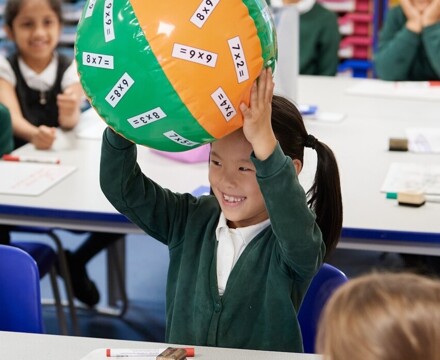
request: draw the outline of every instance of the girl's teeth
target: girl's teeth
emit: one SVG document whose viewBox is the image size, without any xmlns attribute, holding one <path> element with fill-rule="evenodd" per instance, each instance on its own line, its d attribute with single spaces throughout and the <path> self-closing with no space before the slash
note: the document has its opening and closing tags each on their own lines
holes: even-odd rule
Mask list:
<svg viewBox="0 0 440 360">
<path fill-rule="evenodd" d="M 229 202 L 240 202 L 244 200 L 243 196 L 242 198 L 233 197 L 233 196 L 224 195 L 224 199 Z"/>
</svg>

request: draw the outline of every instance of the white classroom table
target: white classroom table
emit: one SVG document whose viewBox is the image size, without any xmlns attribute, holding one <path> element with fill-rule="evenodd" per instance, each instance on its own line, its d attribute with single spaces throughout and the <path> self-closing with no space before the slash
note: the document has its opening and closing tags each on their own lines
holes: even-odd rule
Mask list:
<svg viewBox="0 0 440 360">
<path fill-rule="evenodd" d="M 60 182 L 39 196 L 0 195 L 0 223 L 8 223 L 16 225 L 27 225 L 86 231 L 99 231 L 119 233 L 144 233 L 139 228 L 131 223 L 123 216 L 117 212 L 104 196 L 99 186 L 99 166 L 101 146 L 101 141 L 96 139 L 86 139 L 78 137 L 74 132 L 63 133 L 59 131 L 55 150 L 43 151 L 35 150 L 32 145 L 28 144 L 14 152 L 19 154 L 56 157 L 61 160 L 61 165 L 72 165 L 76 167 L 75 171 Z M 163 185 L 175 191 L 184 192 L 190 192 L 202 185 L 208 186 L 207 171 L 208 163 L 187 165 L 156 154 L 149 149 L 139 146 L 138 159 L 140 163 L 148 166 L 148 174 L 154 179 Z M 101 132 L 97 137 L 101 138 Z"/>
<path fill-rule="evenodd" d="M 433 255 L 440 255 L 440 203 L 427 203 L 419 208 L 399 206 L 396 200 L 387 200 L 380 190 L 391 162 L 401 162 L 440 165 L 440 154 L 427 154 L 388 151 L 389 137 L 405 137 L 405 129 L 411 127 L 440 127 L 440 101 L 419 99 L 403 99 L 395 97 L 347 95 L 347 90 L 365 79 L 301 76 L 298 94 L 300 104 L 317 104 L 321 112 L 345 114 L 345 118 L 339 122 L 311 119 L 306 119 L 306 125 L 309 132 L 328 144 L 334 151 L 340 167 L 344 211 L 343 232 L 339 248 Z M 314 168 L 308 168 L 306 163 L 304 178 L 311 178 L 310 172 Z"/>
<path fill-rule="evenodd" d="M 440 123 L 440 102 L 433 101 L 386 98 L 382 97 L 347 95 L 345 91 L 363 79 L 301 76 L 298 83 L 299 104 L 317 104 L 321 113 L 342 113 L 346 117 L 341 121 L 336 122 L 321 120 L 305 119 L 308 131 L 332 147 L 337 157 L 341 173 L 344 213 L 343 232 L 339 247 L 346 248 L 419 254 L 440 255 L 440 204 L 428 203 L 419 208 L 399 207 L 395 201 L 386 199 L 380 189 L 391 162 L 412 162 L 432 164 L 439 164 L 440 156 L 429 154 L 415 154 L 407 152 L 391 152 L 387 150 L 389 137 L 403 136 L 405 128 L 412 126 L 438 127 Z M 0 222 L 21 225 L 35 225 L 76 230 L 124 233 L 141 233 L 139 229 L 115 211 L 102 194 L 98 182 L 100 142 L 96 140 L 79 139 L 73 132 L 62 136 L 62 144 L 54 151 L 64 164 L 77 166 L 75 172 L 40 196 L 36 197 L 0 195 Z M 202 185 L 208 185 L 207 164 L 187 164 L 174 161 L 155 154 L 143 147 L 138 158 L 143 168 L 148 168 L 147 174 L 164 186 L 176 191 L 190 192 Z M 314 171 L 313 151 L 307 149 L 305 167 L 299 179 L 307 189 Z M 30 144 L 16 151 L 21 154 L 39 154 Z"/>
<path fill-rule="evenodd" d="M 93 351 L 102 348 L 121 348 L 138 349 L 147 348 L 154 349 L 167 347 L 170 345 L 157 343 L 81 337 L 39 334 L 32 334 L 8 332 L 4 332 L 0 331 L 0 359 L 21 360 L 92 360 L 90 354 Z M 195 360 L 270 360 L 319 360 L 323 358 L 319 355 L 262 351 L 243 350 L 235 349 L 204 347 L 195 346 Z"/>
</svg>

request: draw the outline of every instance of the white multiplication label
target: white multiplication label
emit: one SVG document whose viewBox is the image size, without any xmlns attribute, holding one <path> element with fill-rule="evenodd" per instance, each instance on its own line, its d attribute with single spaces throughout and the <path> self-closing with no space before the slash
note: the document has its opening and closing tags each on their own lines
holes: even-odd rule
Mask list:
<svg viewBox="0 0 440 360">
<path fill-rule="evenodd" d="M 181 59 L 197 63 L 203 65 L 211 67 L 215 67 L 217 58 L 217 54 L 204 50 L 185 45 L 180 44 L 176 43 L 173 48 L 172 56 Z"/>
<path fill-rule="evenodd" d="M 114 27 L 113 16 L 113 0 L 105 0 L 104 11 L 104 19 L 103 17 L 104 24 L 104 28 L 105 42 L 107 42 L 111 41 L 115 39 Z"/>
<path fill-rule="evenodd" d="M 249 79 L 249 74 L 245 56 L 240 39 L 238 36 L 228 40 L 229 46 L 235 67 L 238 82 L 240 83 Z"/>
<path fill-rule="evenodd" d="M 221 0 L 203 0 L 191 18 L 190 21 L 199 28 L 202 28 L 205 23 L 219 2 Z"/>
<path fill-rule="evenodd" d="M 100 54 L 95 53 L 83 52 L 83 65 L 94 67 L 109 69 L 114 69 L 114 60 L 113 56 Z"/>
<path fill-rule="evenodd" d="M 188 146 L 188 147 L 198 145 L 196 144 L 200 144 L 198 142 L 194 142 L 187 139 L 172 130 L 169 131 L 164 133 L 164 137 L 165 136 L 169 139 L 181 145 Z"/>
<path fill-rule="evenodd" d="M 220 86 L 215 92 L 211 94 L 211 96 L 214 101 L 226 120 L 227 122 L 231 119 L 236 115 L 236 111 L 232 104 L 230 100 L 226 95 L 224 91 Z"/>
<path fill-rule="evenodd" d="M 85 14 L 85 16 L 83 17 L 87 18 L 93 15 L 93 11 L 96 3 L 96 0 L 89 0 Z"/>
<path fill-rule="evenodd" d="M 138 128 L 147 125 L 164 118 L 167 116 L 160 107 L 156 107 L 156 108 L 135 116 L 127 119 L 127 120 L 133 127 L 134 128 Z"/>
<path fill-rule="evenodd" d="M 105 99 L 112 107 L 115 107 L 118 103 L 123 97 L 134 83 L 134 80 L 127 74 L 129 73 L 124 73 L 123 75 L 116 84 L 107 95 Z"/>
</svg>

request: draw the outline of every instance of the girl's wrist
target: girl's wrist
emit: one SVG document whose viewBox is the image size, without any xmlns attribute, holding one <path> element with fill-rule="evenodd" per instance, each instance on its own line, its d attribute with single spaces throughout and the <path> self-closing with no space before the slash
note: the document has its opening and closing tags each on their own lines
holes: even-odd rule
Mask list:
<svg viewBox="0 0 440 360">
<path fill-rule="evenodd" d="M 37 136 L 38 132 L 38 127 L 35 126 L 35 125 L 28 123 L 27 123 L 25 127 L 26 128 L 22 128 L 21 131 L 17 131 L 17 137 L 21 138 L 28 142 L 33 143 L 36 136 Z"/>
<path fill-rule="evenodd" d="M 419 20 L 408 20 L 406 23 L 406 28 L 410 31 L 414 32 L 415 33 L 419 33 L 422 31 L 423 25 L 422 27 L 422 22 Z"/>
<path fill-rule="evenodd" d="M 433 25 L 438 22 L 439 22 L 439 19 L 437 15 L 433 16 L 434 15 L 425 15 L 422 19 L 422 27 L 424 28 Z"/>
<path fill-rule="evenodd" d="M 277 142 L 276 138 L 275 138 L 274 134 L 268 134 L 265 138 L 260 140 L 261 141 L 257 141 L 255 146 L 253 146 L 253 150 L 256 158 L 262 161 L 266 160 L 273 152 L 276 146 Z"/>
</svg>

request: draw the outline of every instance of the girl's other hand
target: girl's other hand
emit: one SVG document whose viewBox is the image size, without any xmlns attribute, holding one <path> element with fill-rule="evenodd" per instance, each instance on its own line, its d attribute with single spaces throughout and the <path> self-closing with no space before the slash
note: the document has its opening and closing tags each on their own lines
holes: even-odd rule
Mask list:
<svg viewBox="0 0 440 360">
<path fill-rule="evenodd" d="M 400 0 L 400 4 L 405 15 L 407 19 L 406 25 L 407 29 L 416 33 L 420 33 L 422 30 L 422 15 L 419 9 L 413 4 L 412 0 Z"/>
<path fill-rule="evenodd" d="M 80 103 L 81 99 L 78 94 L 68 88 L 65 92 L 57 95 L 57 103 L 59 114 L 59 122 L 60 126 L 64 129 L 72 129 L 77 123 L 79 119 L 80 113 Z"/>
<path fill-rule="evenodd" d="M 274 83 L 272 77 L 272 70 L 269 68 L 262 71 L 258 79 L 252 86 L 250 100 L 250 108 L 244 102 L 239 106 L 244 118 L 243 131 L 246 138 L 251 144 L 256 157 L 261 160 L 264 160 L 271 155 L 276 145 L 276 139 L 271 126 L 271 105 L 274 87 Z"/>
<path fill-rule="evenodd" d="M 440 22 L 440 0 L 433 0 L 426 8 L 423 13 L 422 16 L 422 23 L 423 27 L 426 27 L 434 24 L 438 22 Z"/>
<path fill-rule="evenodd" d="M 31 139 L 31 142 L 37 149 L 46 150 L 51 148 L 55 140 L 56 136 L 56 128 L 43 125 L 41 125 L 35 130 L 37 130 Z"/>
</svg>

